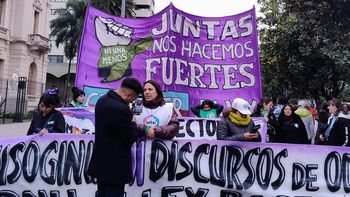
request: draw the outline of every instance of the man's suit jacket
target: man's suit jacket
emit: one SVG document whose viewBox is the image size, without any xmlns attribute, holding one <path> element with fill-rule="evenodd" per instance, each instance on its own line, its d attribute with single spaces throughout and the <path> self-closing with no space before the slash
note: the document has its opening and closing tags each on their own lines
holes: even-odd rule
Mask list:
<svg viewBox="0 0 350 197">
<path fill-rule="evenodd" d="M 131 146 L 137 139 L 137 127 L 135 122 L 132 122 L 132 114 L 127 103 L 113 90 L 109 90 L 107 94 L 101 97 L 98 101 L 95 107 L 95 142 L 92 157 L 89 165 L 88 174 L 95 178 L 99 181 L 111 184 L 124 184 L 129 183 L 132 179 L 132 169 Z"/>
</svg>

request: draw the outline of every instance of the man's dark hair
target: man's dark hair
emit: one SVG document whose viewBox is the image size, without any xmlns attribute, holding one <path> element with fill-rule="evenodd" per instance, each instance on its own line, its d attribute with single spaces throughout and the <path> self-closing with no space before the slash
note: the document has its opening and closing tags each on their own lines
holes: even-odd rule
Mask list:
<svg viewBox="0 0 350 197">
<path fill-rule="evenodd" d="M 290 99 L 289 104 L 294 105 L 298 105 L 298 101 L 295 99 Z"/>
<path fill-rule="evenodd" d="M 124 88 L 130 89 L 132 90 L 138 95 L 143 93 L 143 88 L 141 84 L 136 78 L 128 77 L 129 78 L 125 78 L 122 82 L 121 87 Z"/>
<path fill-rule="evenodd" d="M 336 106 L 337 110 L 336 113 L 339 113 L 341 110 L 342 105 L 341 107 L 341 101 L 337 99 L 334 98 L 330 100 L 327 102 L 328 107 L 330 105 Z"/>
</svg>

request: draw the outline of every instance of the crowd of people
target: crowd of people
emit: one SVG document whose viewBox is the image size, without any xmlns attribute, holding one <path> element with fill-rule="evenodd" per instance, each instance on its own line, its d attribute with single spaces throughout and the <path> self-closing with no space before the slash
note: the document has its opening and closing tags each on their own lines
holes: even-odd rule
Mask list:
<svg viewBox="0 0 350 197">
<path fill-rule="evenodd" d="M 285 98 L 280 98 L 278 104 L 274 105 L 274 99 L 263 97 L 253 110 L 249 108 L 249 103 L 242 98 L 235 98 L 231 107 L 224 109 L 223 105 L 214 102 L 210 100 L 204 100 L 198 105 L 191 107 L 192 114 L 200 118 L 221 118 L 217 127 L 217 139 L 222 140 L 245 141 L 261 141 L 261 136 L 250 117 L 261 117 L 267 124 L 266 142 L 305 144 L 313 144 L 343 146 L 350 146 L 348 138 L 350 123 L 350 106 L 346 103 L 342 103 L 336 99 L 332 99 L 325 104 L 318 110 L 314 107 L 313 103 L 306 99 L 296 100 L 288 100 Z M 141 113 L 137 114 L 132 114 L 134 122 L 137 124 L 137 133 L 138 137 L 168 139 L 173 139 L 177 134 L 179 130 L 179 122 L 172 103 L 165 102 L 160 85 L 155 80 L 149 80 L 144 83 L 141 92 L 137 96 L 142 99 L 142 105 Z M 33 118 L 27 133 L 28 135 L 50 133 L 65 133 L 65 122 L 61 113 L 54 108 L 62 107 L 58 94 L 58 89 L 54 88 L 45 91 L 40 98 L 38 105 L 33 114 Z M 76 87 L 72 87 L 72 100 L 66 107 L 85 107 L 85 92 Z M 136 98 L 128 102 L 132 103 Z"/>
<path fill-rule="evenodd" d="M 131 163 L 131 145 L 140 138 L 159 139 L 171 140 L 179 133 L 179 122 L 173 104 L 165 102 L 160 85 L 155 80 L 148 80 L 142 86 L 136 78 L 126 78 L 122 82 L 120 87 L 114 90 L 110 90 L 97 101 L 95 108 L 95 142 L 92 156 L 88 171 L 90 175 L 98 179 L 98 191 L 101 196 L 123 196 L 124 185 L 132 179 Z M 336 99 L 331 100 L 318 111 L 308 100 L 293 100 L 281 99 L 275 107 L 272 98 L 262 98 L 253 111 L 248 102 L 242 98 L 235 98 L 231 107 L 225 108 L 221 105 L 210 100 L 204 100 L 201 104 L 191 107 L 192 114 L 200 118 L 221 118 L 217 126 L 217 140 L 224 140 L 258 142 L 262 141 L 258 125 L 254 124 L 252 117 L 260 117 L 267 124 L 266 142 L 304 144 L 316 144 L 340 146 L 350 146 L 348 138 L 349 133 L 350 119 L 349 105 Z M 63 115 L 54 108 L 62 107 L 58 95 L 58 89 L 49 89 L 42 94 L 37 108 L 34 112 L 32 121 L 28 130 L 27 135 L 37 134 L 42 135 L 46 133 L 65 133 L 65 121 Z M 85 93 L 76 87 L 72 87 L 72 100 L 67 107 L 84 107 Z M 130 106 L 136 99 L 141 97 L 139 109 L 134 111 Z M 111 158 L 110 155 L 119 155 Z"/>
<path fill-rule="evenodd" d="M 298 128 L 295 128 L 294 136 L 288 136 L 289 143 L 310 144 L 328 145 L 339 146 L 350 146 L 348 138 L 348 129 L 350 126 L 350 116 L 348 116 L 349 112 L 348 113 L 349 105 L 344 103 L 337 99 L 331 99 L 325 104 L 321 107 L 319 111 L 316 110 L 312 103 L 307 100 L 300 100 L 297 106 L 294 106 L 287 104 L 291 109 L 292 117 L 293 115 L 296 122 L 298 119 Z M 278 133 L 287 133 L 281 120 L 283 120 L 283 116 L 278 118 L 280 123 Z M 284 108 L 283 112 L 285 113 L 286 109 Z M 279 142 L 287 142 L 285 141 L 276 141 Z"/>
<path fill-rule="evenodd" d="M 349 105 L 345 103 L 341 103 L 338 99 L 331 99 L 318 111 L 310 101 L 306 99 L 302 99 L 298 101 L 282 99 L 275 107 L 272 98 L 262 98 L 252 113 L 244 108 L 249 105 L 245 100 L 237 98 L 233 102 L 233 106 L 225 110 L 218 125 L 217 134 L 217 139 L 222 140 L 249 141 L 261 141 L 260 136 L 254 136 L 253 124 L 248 121 L 250 117 L 262 117 L 267 125 L 266 142 L 302 144 L 313 144 L 339 146 L 350 146 L 349 139 L 350 118 Z"/>
</svg>

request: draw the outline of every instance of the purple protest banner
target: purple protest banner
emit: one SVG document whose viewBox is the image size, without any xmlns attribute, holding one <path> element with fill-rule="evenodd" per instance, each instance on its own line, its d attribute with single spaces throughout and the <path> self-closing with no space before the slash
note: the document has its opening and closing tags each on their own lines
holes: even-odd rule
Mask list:
<svg viewBox="0 0 350 197">
<path fill-rule="evenodd" d="M 349 148 L 345 147 L 268 143 L 245 142 L 210 140 L 190 140 L 182 139 L 174 140 L 146 139 L 142 138 L 132 146 L 132 165 L 133 179 L 125 188 L 125 197 L 166 196 L 186 197 L 191 196 L 205 196 L 209 197 L 224 196 L 257 196 L 262 197 L 283 196 L 344 197 L 350 195 L 350 157 Z M 54 134 L 50 133 L 42 136 L 36 135 L 0 139 L 0 197 L 31 197 L 35 196 L 80 197 L 96 197 L 97 180 L 87 174 L 94 144 L 94 135 Z M 119 157 L 113 154 L 109 157 Z M 112 170 L 106 167 L 105 171 Z"/>
<path fill-rule="evenodd" d="M 159 82 L 168 100 L 173 102 L 181 115 L 187 116 L 191 106 L 198 104 L 205 99 L 210 99 L 229 107 L 235 97 L 245 98 L 253 108 L 262 96 L 255 10 L 254 8 L 245 12 L 236 15 L 223 17 L 202 17 L 189 14 L 178 9 L 171 4 L 162 11 L 151 17 L 140 19 L 131 19 L 121 18 L 104 13 L 92 7 L 88 8 L 81 42 L 76 79 L 76 85 L 87 93 L 88 102 L 91 107 L 104 92 L 109 88 L 117 88 L 124 77 L 131 76 L 135 77 L 143 83 L 147 80 L 152 79 Z"/>
</svg>

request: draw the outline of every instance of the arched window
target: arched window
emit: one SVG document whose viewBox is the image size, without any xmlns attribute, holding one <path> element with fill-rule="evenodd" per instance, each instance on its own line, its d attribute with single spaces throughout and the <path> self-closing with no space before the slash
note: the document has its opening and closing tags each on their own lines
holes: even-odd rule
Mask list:
<svg viewBox="0 0 350 197">
<path fill-rule="evenodd" d="M 37 76 L 37 67 L 35 63 L 36 62 L 32 62 L 29 68 L 28 79 L 27 90 L 27 94 L 30 95 L 35 95 L 35 93 L 37 89 L 37 84 L 36 80 Z"/>
</svg>

